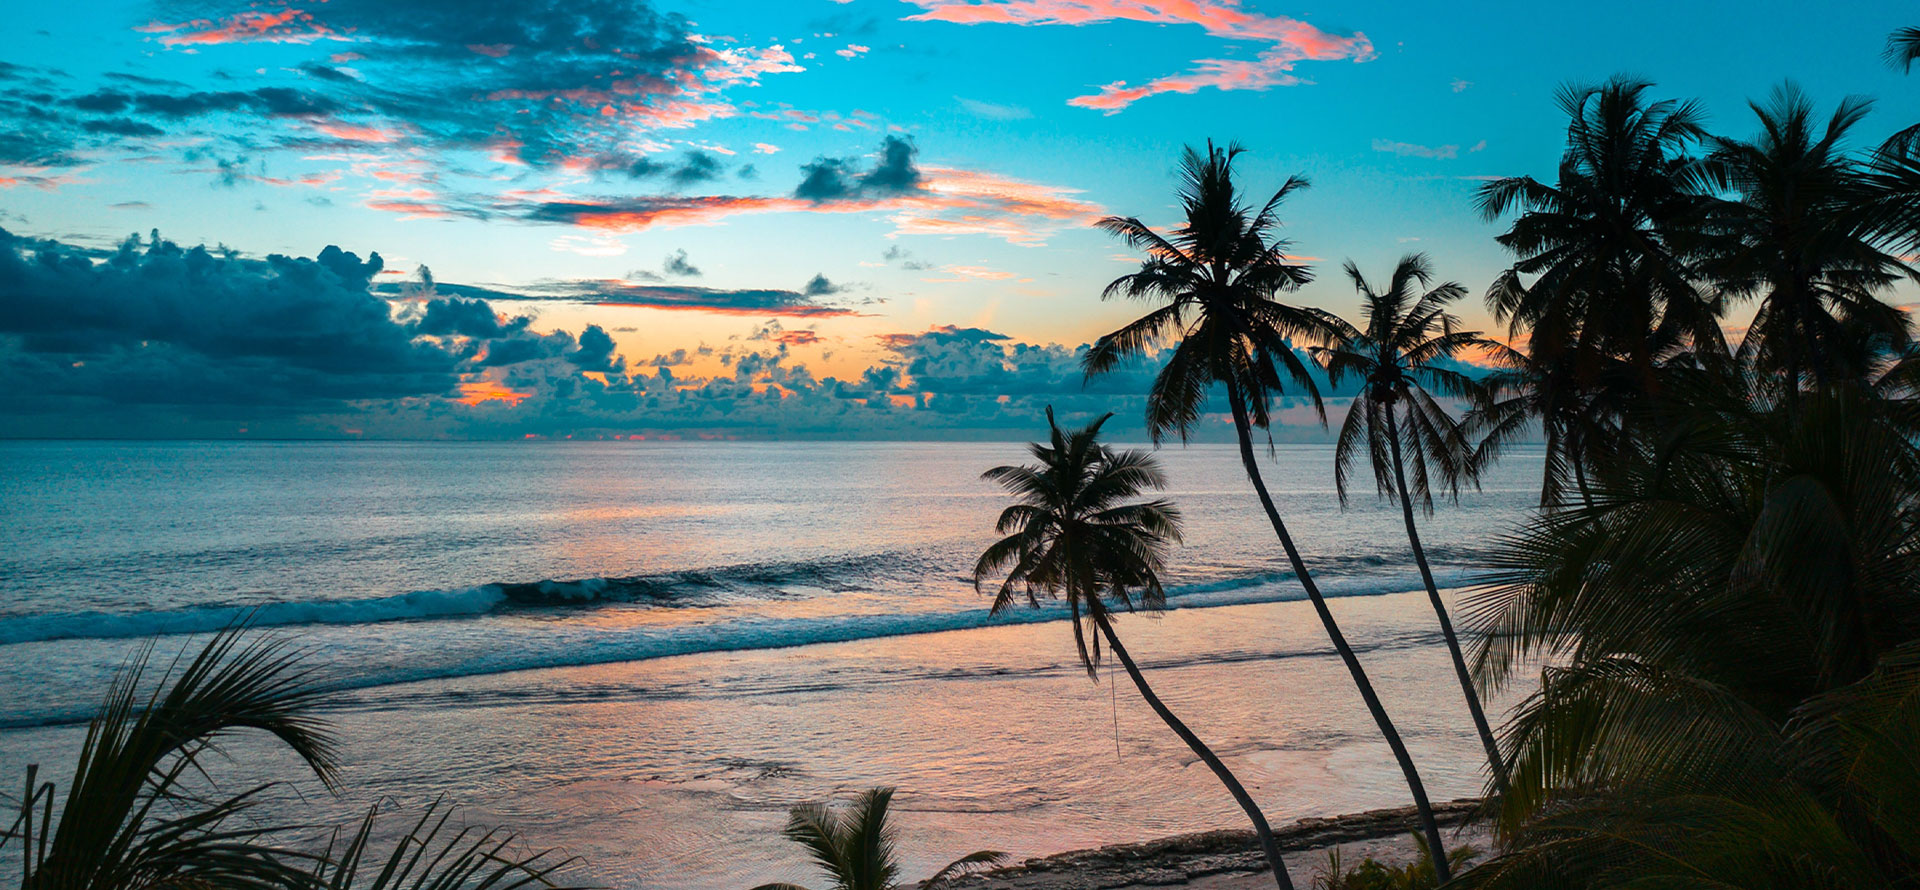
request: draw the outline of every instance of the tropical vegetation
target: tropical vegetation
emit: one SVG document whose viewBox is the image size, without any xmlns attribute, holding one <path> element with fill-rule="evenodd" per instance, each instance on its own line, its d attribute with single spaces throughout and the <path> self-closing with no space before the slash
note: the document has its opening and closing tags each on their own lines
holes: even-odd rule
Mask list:
<svg viewBox="0 0 1920 890">
<path fill-rule="evenodd" d="M 1749 136 L 1712 134 L 1701 108 L 1632 77 L 1560 90 L 1566 143 L 1551 177 L 1511 176 L 1484 183 L 1473 199 L 1513 261 L 1484 294 L 1498 336 L 1465 330 L 1450 308 L 1467 294 L 1419 254 L 1402 258 L 1383 282 L 1345 268 L 1361 299 L 1358 323 L 1287 301 L 1314 276 L 1281 234 L 1280 207 L 1308 183 L 1296 176 L 1256 203 L 1235 179 L 1239 146 L 1188 148 L 1179 164 L 1181 221 L 1164 234 L 1130 216 L 1097 223 L 1141 255 L 1138 270 L 1113 280 L 1102 295 L 1147 303 L 1142 316 L 1098 339 L 1083 358 L 1089 378 L 1141 358 L 1158 362 L 1143 421 L 1154 444 L 1229 420 L 1243 470 L 1289 566 L 1399 768 L 1419 815 L 1416 862 L 1403 866 L 1330 857 L 1317 888 L 1912 888 L 1920 883 L 1920 348 L 1897 291 L 1920 281 L 1920 124 L 1870 145 L 1856 144 L 1872 103 L 1849 97 L 1827 111 L 1790 83 L 1752 104 Z M 456 826 L 436 802 L 389 849 L 375 842 L 376 811 L 316 852 L 293 843 L 299 828 L 256 818 L 274 782 L 221 792 L 214 755 L 235 734 L 255 733 L 287 748 L 326 789 L 339 787 L 339 742 L 317 709 L 323 693 L 296 649 L 233 628 L 151 677 L 149 645 L 114 680 L 84 739 L 64 795 L 32 769 L 0 853 L 21 863 L 23 890 L 510 890 L 556 887 L 565 860 L 521 850 L 511 834 Z M 1328 401 L 1347 402 L 1335 441 L 1334 485 L 1345 504 L 1362 455 L 1378 494 L 1399 506 L 1410 549 L 1486 759 L 1486 807 L 1496 852 L 1445 848 L 1417 767 L 1267 488 L 1257 439 L 1268 434 L 1280 399 L 1298 397 L 1325 423 Z M 1114 628 L 1122 613 L 1159 610 L 1182 521 L 1155 456 L 1102 442 L 1107 416 L 1064 430 L 1051 412 L 1030 463 L 985 472 L 1012 496 L 971 576 L 996 611 L 1059 602 L 1089 677 L 1111 652 L 1147 704 L 1243 808 L 1278 887 L 1293 887 L 1263 808 L 1223 761 L 1158 696 Z M 1455 623 L 1429 563 L 1416 515 L 1474 485 L 1517 442 L 1543 444 L 1539 507 L 1491 546 Z M 901 888 L 889 788 L 874 788 L 847 806 L 811 803 L 792 809 L 786 830 L 838 890 Z M 986 850 L 958 859 L 922 886 L 939 887 L 1006 858 Z M 1891 35 L 1885 61 L 1903 72 L 1920 58 L 1920 28 Z M 1497 732 L 1481 696 L 1516 697 Z"/>
<path fill-rule="evenodd" d="M 1291 890 L 1292 884 L 1264 813 L 1228 767 L 1156 694 L 1114 630 L 1114 608 L 1157 610 L 1165 605 L 1160 576 L 1169 548 L 1180 540 L 1178 511 L 1164 500 L 1136 501 L 1143 492 L 1165 487 L 1165 478 L 1154 458 L 1145 452 L 1112 450 L 1097 439 L 1110 414 L 1077 431 L 1062 431 L 1048 408 L 1049 441 L 1028 446 L 1037 464 L 995 467 L 984 474 L 1016 496 L 1017 502 L 1001 511 L 995 530 L 1004 536 L 981 555 L 973 572 L 976 587 L 1000 575 L 992 608 L 996 614 L 1023 602 L 1038 607 L 1042 596 L 1066 601 L 1080 660 L 1090 676 L 1096 678 L 1104 641 L 1150 707 L 1214 774 L 1248 816 L 1279 888 Z"/>
<path fill-rule="evenodd" d="M 895 789 L 882 786 L 864 791 L 847 808 L 837 809 L 822 801 L 792 807 L 784 835 L 806 849 L 811 859 L 829 879 L 832 890 L 898 890 L 902 887 L 896 855 L 897 832 L 887 819 Z M 920 890 L 942 890 L 958 877 L 994 866 L 1007 858 L 1005 853 L 984 849 L 959 858 L 919 884 Z M 807 890 L 798 884 L 777 882 L 761 885 L 753 890 Z"/>
<path fill-rule="evenodd" d="M 16 819 L 0 840 L 0 850 L 19 859 L 22 890 L 455 890 L 563 890 L 555 875 L 571 861 L 521 849 L 512 833 L 466 826 L 448 830 L 451 811 L 436 802 L 382 855 L 373 840 L 378 808 L 319 853 L 294 844 L 295 833 L 307 826 L 261 821 L 255 811 L 278 782 L 251 784 L 237 792 L 222 792 L 214 778 L 222 746 L 241 733 L 262 734 L 288 748 L 329 791 L 339 786 L 338 739 L 316 710 L 323 696 L 301 654 L 282 638 L 249 637 L 236 627 L 216 635 L 196 652 L 187 651 L 156 679 L 148 677 L 153 647 L 144 647 L 116 677 L 99 712 L 91 719 L 63 799 L 52 782 L 38 782 L 38 767 L 29 767 Z"/>
<path fill-rule="evenodd" d="M 1216 389 L 1230 412 L 1244 470 L 1291 567 L 1403 774 L 1433 850 L 1445 848 L 1419 771 L 1366 672 L 1319 589 L 1264 482 L 1252 431 L 1270 427 L 1272 401 L 1291 385 L 1325 418 L 1322 397 L 1305 356 L 1294 348 L 1293 339 L 1328 340 L 1338 328 L 1337 319 L 1324 311 L 1282 303 L 1276 297 L 1311 280 L 1311 272 L 1288 255 L 1289 241 L 1277 236 L 1279 207 L 1290 194 L 1307 186 L 1305 178 L 1291 177 L 1256 210 L 1246 202 L 1234 178 L 1234 162 L 1244 149 L 1209 144 L 1204 153 L 1188 147 L 1181 160 L 1179 198 L 1185 221 L 1164 237 L 1134 217 L 1108 217 L 1097 225 L 1146 255 L 1137 271 L 1110 282 L 1102 297 L 1126 297 L 1154 304 L 1144 316 L 1098 339 L 1085 355 L 1084 366 L 1089 377 L 1110 371 L 1122 361 L 1164 344 L 1161 368 L 1146 398 L 1146 428 L 1156 444 L 1171 432 L 1186 440 Z M 1444 856 L 1437 866 L 1443 880 L 1449 875 Z"/>
</svg>

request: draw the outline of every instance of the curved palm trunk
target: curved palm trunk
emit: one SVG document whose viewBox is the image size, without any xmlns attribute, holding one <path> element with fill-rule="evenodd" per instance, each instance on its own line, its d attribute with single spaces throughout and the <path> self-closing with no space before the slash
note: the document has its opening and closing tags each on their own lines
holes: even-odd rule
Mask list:
<svg viewBox="0 0 1920 890">
<path fill-rule="evenodd" d="M 1414 556 L 1444 637 L 1457 677 L 1484 748 L 1497 794 L 1506 797 L 1508 782 L 1507 771 L 1484 711 L 1446 608 L 1440 597 L 1418 533 L 1406 483 L 1395 412 L 1390 405 L 1387 415 L 1388 432 L 1398 494 L 1409 539 Z"/>
<path fill-rule="evenodd" d="M 1149 706 L 1212 771 L 1246 813 L 1253 826 L 1280 890 L 1293 890 L 1293 885 L 1263 812 L 1237 779 L 1218 757 L 1170 710 L 1152 690 L 1141 672 L 1115 634 L 1104 610 L 1093 612 L 1093 619 L 1107 640 L 1111 649 Z"/>
<path fill-rule="evenodd" d="M 1308 571 L 1265 485 L 1259 470 L 1251 435 L 1251 426 L 1246 407 L 1237 393 L 1230 387 L 1228 397 L 1232 409 L 1244 467 L 1275 532 L 1280 541 L 1294 571 L 1315 609 L 1329 638 L 1342 660 L 1402 771 L 1418 811 L 1432 856 L 1438 882 L 1443 884 L 1450 880 L 1450 869 L 1437 822 L 1417 769 L 1398 732 L 1380 701 L 1365 672 Z"/>
</svg>

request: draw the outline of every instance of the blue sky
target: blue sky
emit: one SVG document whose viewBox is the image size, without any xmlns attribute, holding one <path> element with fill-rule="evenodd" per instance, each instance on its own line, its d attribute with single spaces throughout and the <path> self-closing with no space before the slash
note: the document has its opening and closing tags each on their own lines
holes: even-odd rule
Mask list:
<svg viewBox="0 0 1920 890">
<path fill-rule="evenodd" d="M 1468 199 L 1487 176 L 1552 173 L 1564 125 L 1551 101 L 1557 86 L 1625 73 L 1656 80 L 1658 95 L 1702 101 L 1718 133 L 1748 134 L 1747 102 L 1790 77 L 1827 107 L 1849 93 L 1879 97 L 1862 143 L 1920 118 L 1920 85 L 1880 63 L 1885 34 L 1910 22 L 1896 4 L 1624 3 L 1562 11 L 1534 4 L 1307 3 L 1216 0 L 803 0 L 783 3 L 563 0 L 491 5 L 439 0 L 162 1 L 33 5 L 11 10 L 0 107 L 0 316 L 0 407 L 13 434 L 500 437 L 586 435 L 970 437 L 1024 432 L 1043 404 L 1136 411 L 1141 377 L 1081 389 L 1073 353 L 1137 307 L 1099 302 L 1100 286 L 1127 269 L 1121 248 L 1086 225 L 1108 212 L 1172 222 L 1170 171 L 1181 146 L 1211 138 L 1245 143 L 1242 181 L 1256 191 L 1301 172 L 1314 184 L 1286 207 L 1287 233 L 1322 274 L 1298 299 L 1346 313 L 1355 305 L 1338 263 L 1381 270 L 1414 249 L 1477 295 L 1507 262 Z M 1484 325 L 1476 298 L 1461 313 Z"/>
</svg>

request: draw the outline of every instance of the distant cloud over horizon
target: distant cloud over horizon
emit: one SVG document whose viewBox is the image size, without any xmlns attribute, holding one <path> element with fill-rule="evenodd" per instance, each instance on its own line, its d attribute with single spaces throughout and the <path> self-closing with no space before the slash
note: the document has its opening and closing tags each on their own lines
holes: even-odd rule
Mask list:
<svg viewBox="0 0 1920 890">
<path fill-rule="evenodd" d="M 9 435 L 143 437 L 251 435 L 331 437 L 359 433 L 398 438 L 654 435 L 831 438 L 1017 438 L 1030 435 L 1044 406 L 1074 415 L 1113 411 L 1136 418 L 1155 366 L 1146 360 L 1088 381 L 1079 366 L 1087 346 L 1033 345 L 995 331 L 948 325 L 878 337 L 881 361 L 848 379 L 817 375 L 790 352 L 822 342 L 818 330 L 784 328 L 778 318 L 828 319 L 854 311 L 811 301 L 844 290 L 820 275 L 802 291 L 739 290 L 597 281 L 549 282 L 521 293 L 441 281 L 423 268 L 411 282 L 375 282 L 388 272 L 379 253 L 364 258 L 330 246 L 311 259 L 276 255 L 260 259 L 152 238 L 131 238 L 113 250 L 92 250 L 0 231 L 0 413 Z M 769 319 L 752 338 L 724 349 L 702 349 L 721 371 L 703 377 L 684 373 L 688 352 L 630 363 L 603 328 L 588 324 L 577 334 L 540 330 L 533 316 L 506 314 L 496 304 L 552 300 L 735 314 Z"/>
</svg>

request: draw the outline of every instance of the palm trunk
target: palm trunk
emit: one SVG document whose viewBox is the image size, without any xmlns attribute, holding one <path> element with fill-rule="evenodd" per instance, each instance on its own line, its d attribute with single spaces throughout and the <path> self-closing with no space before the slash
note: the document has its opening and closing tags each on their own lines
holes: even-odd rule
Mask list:
<svg viewBox="0 0 1920 890">
<path fill-rule="evenodd" d="M 1408 535 L 1414 556 L 1444 637 L 1456 674 L 1487 756 L 1496 791 L 1503 798 L 1507 795 L 1508 781 L 1507 772 L 1445 606 L 1440 597 L 1418 533 L 1406 483 L 1400 442 L 1398 436 L 1396 413 L 1390 404 L 1387 414 L 1388 433 L 1399 498 Z"/>
<path fill-rule="evenodd" d="M 1293 890 L 1293 886 L 1267 820 L 1257 804 L 1227 767 L 1161 700 L 1152 690 L 1140 670 L 1117 637 L 1104 610 L 1093 612 L 1093 619 L 1107 640 L 1111 649 L 1149 706 L 1212 771 L 1246 813 L 1253 826 L 1280 890 Z"/>
<path fill-rule="evenodd" d="M 1438 826 L 1417 769 L 1400 736 L 1306 567 L 1272 500 L 1259 471 L 1251 436 L 1251 426 L 1246 407 L 1236 389 L 1230 386 L 1228 396 L 1232 409 L 1244 467 L 1295 573 L 1317 613 L 1329 638 L 1342 660 L 1402 771 L 1419 814 L 1434 862 L 1436 876 L 1442 885 L 1450 879 L 1450 870 Z"/>
</svg>

